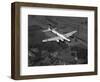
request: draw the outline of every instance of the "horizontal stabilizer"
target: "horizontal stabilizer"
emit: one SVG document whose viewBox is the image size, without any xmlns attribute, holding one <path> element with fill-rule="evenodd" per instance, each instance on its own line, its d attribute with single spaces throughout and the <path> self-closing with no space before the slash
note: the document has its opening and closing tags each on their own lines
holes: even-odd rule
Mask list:
<svg viewBox="0 0 100 82">
<path fill-rule="evenodd" d="M 51 31 L 49 27 L 48 29 L 42 31 L 42 32 L 46 32 Z"/>
</svg>

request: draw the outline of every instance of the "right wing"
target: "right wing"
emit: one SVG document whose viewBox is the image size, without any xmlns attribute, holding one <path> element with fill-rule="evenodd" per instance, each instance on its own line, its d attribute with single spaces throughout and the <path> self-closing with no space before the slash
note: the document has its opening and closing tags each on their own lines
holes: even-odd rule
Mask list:
<svg viewBox="0 0 100 82">
<path fill-rule="evenodd" d="M 69 37 L 76 33 L 78 31 L 74 31 L 64 34 L 65 37 Z"/>
<path fill-rule="evenodd" d="M 57 41 L 61 39 L 60 37 L 55 37 L 51 38 L 42 40 L 42 42 L 53 41 Z"/>
</svg>

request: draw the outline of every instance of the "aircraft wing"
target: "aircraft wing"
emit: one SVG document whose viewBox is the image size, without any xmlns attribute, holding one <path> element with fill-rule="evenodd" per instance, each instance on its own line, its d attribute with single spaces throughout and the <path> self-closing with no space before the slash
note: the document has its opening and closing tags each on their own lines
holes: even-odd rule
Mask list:
<svg viewBox="0 0 100 82">
<path fill-rule="evenodd" d="M 65 37 L 69 37 L 76 33 L 78 31 L 74 31 L 64 34 Z"/>
<path fill-rule="evenodd" d="M 42 40 L 42 42 L 53 41 L 58 41 L 62 39 L 61 37 L 57 36 L 58 37 L 54 37 Z M 78 31 L 73 31 L 65 34 L 64 35 L 66 38 L 71 36 Z"/>
<path fill-rule="evenodd" d="M 52 41 L 56 41 L 60 39 L 60 37 L 52 37 L 54 38 L 50 38 L 42 40 L 42 42 Z"/>
</svg>

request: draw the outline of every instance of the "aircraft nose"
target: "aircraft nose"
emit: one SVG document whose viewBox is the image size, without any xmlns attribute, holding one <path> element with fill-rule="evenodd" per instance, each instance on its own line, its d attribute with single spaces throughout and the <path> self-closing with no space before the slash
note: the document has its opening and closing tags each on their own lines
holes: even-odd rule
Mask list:
<svg viewBox="0 0 100 82">
<path fill-rule="evenodd" d="M 71 43 L 71 41 L 68 42 Z"/>
</svg>

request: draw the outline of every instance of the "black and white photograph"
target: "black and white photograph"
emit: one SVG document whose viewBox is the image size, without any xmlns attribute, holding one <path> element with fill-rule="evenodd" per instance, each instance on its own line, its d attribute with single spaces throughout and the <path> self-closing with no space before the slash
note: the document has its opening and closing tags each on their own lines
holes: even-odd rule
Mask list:
<svg viewBox="0 0 100 82">
<path fill-rule="evenodd" d="M 28 18 L 28 65 L 29 67 L 36 66 L 47 66 L 64 65 L 73 65 L 84 64 L 88 64 L 88 18 L 86 17 L 80 17 L 62 16 L 56 16 L 38 15 L 30 15 L 29 13 Z"/>
<path fill-rule="evenodd" d="M 60 77 L 74 76 L 93 75 L 97 75 L 97 30 L 97 7 L 89 6 L 68 5 L 47 4 L 37 3 L 36 3 L 35 3 L 14 2 L 13 4 L 12 2 L 12 35 L 12 47 L 11 64 L 12 62 L 11 70 L 12 78 L 15 79 L 30 79 Z"/>
</svg>

